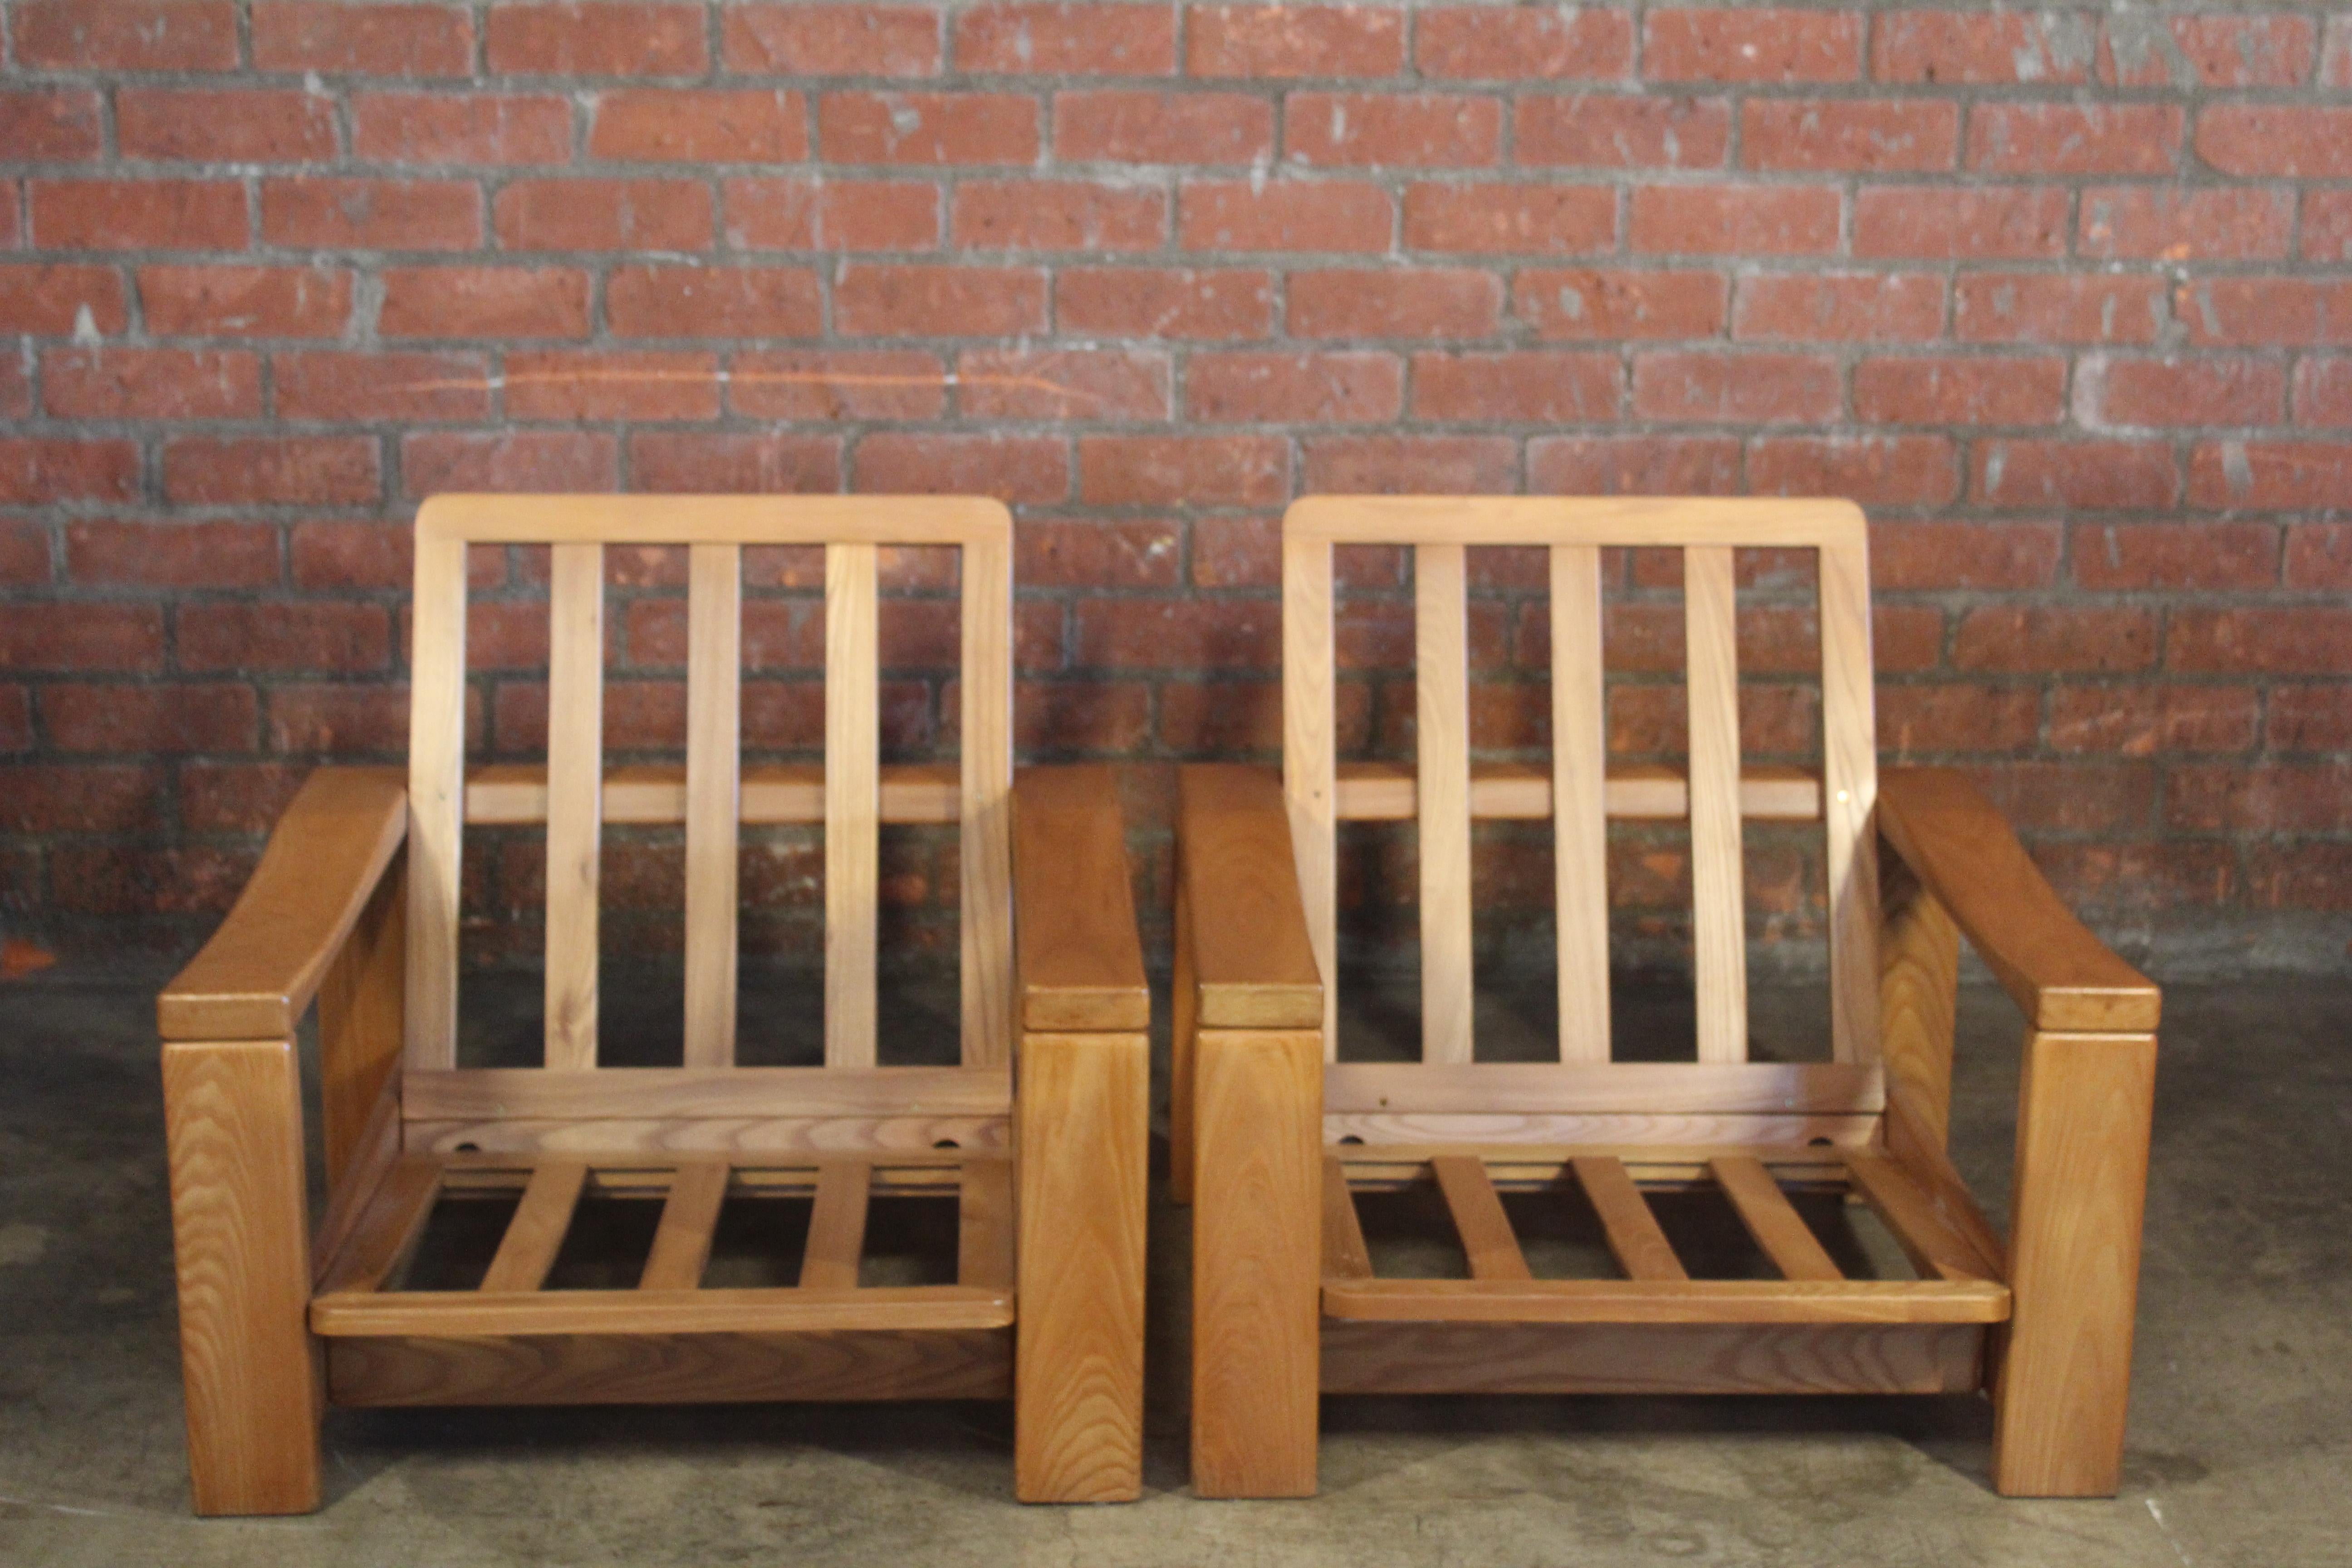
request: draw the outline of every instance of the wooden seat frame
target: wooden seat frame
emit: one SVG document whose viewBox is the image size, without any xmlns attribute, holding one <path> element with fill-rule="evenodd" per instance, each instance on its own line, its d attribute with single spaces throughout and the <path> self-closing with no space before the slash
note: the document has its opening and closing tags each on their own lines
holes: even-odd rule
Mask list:
<svg viewBox="0 0 2352 1568">
<path fill-rule="evenodd" d="M 2003 1495 L 2112 1495 L 2119 1480 L 2160 994 L 2066 911 L 1991 804 L 1953 772 L 1875 768 L 1865 534 L 1859 510 L 1834 500 L 1317 497 L 1295 502 L 1284 521 L 1284 770 L 1198 765 L 1180 778 L 1172 1168 L 1178 1199 L 1193 1203 L 1192 1486 L 1203 1497 L 1297 1497 L 1315 1490 L 1318 1392 L 1990 1392 L 1996 1405 L 1991 1477 Z M 1552 819 L 1557 859 L 1559 1063 L 1477 1064 L 1472 1055 L 1470 841 L 1474 819 Z M 1643 817 L 1687 821 L 1693 868 L 1697 1061 L 1612 1061 L 1605 823 Z M 1741 819 L 1820 820 L 1826 830 L 1832 1037 L 1828 1063 L 1748 1060 Z M 1417 821 L 1423 1027 L 1419 1063 L 1339 1062 L 1335 1022 L 1335 821 Z M 1604 767 L 1600 552 L 1620 547 L 1677 547 L 1683 555 L 1690 743 L 1687 773 Z M 1553 761 L 1548 771 L 1470 761 L 1464 547 L 1541 546 L 1549 553 Z M 1818 562 L 1823 772 L 1740 769 L 1733 551 L 1811 551 Z M 1417 760 L 1410 769 L 1334 760 L 1333 546 L 1409 546 L 1415 559 Z M 1946 1153 L 1959 935 L 1966 935 L 2027 1019 L 2011 1226 L 2004 1238 L 1975 1205 Z M 1440 1193 L 1468 1265 L 1466 1279 L 1376 1279 L 1353 1195 L 1417 1183 Z M 1569 1192 L 1594 1211 L 1623 1279 L 1534 1279 L 1497 1191 Z M 1720 1190 L 1780 1279 L 1691 1279 L 1643 1194 L 1695 1185 Z M 1916 1279 L 1849 1279 L 1788 1200 L 1790 1192 L 1838 1192 L 1872 1207 L 1909 1257 Z"/>
<path fill-rule="evenodd" d="M 410 767 L 318 769 L 292 801 L 226 922 L 159 1000 L 192 1483 L 200 1514 L 300 1512 L 318 1506 L 320 1405 L 1011 1396 L 1015 1404 L 1015 1493 L 1025 1501 L 1119 1501 L 1139 1494 L 1149 1007 L 1114 781 L 1102 768 L 1013 770 L 1011 523 L 1003 505 L 977 498 L 444 497 L 419 510 Z M 461 1068 L 456 1052 L 460 840 L 466 823 L 545 823 L 548 867 L 545 1066 Z M 739 824 L 822 823 L 825 843 L 824 1066 L 735 1067 Z M 671 1068 L 597 1065 L 599 837 L 605 822 L 683 823 L 686 863 L 684 1064 Z M 961 1066 L 876 1066 L 877 835 L 890 821 L 961 825 Z M 469 544 L 551 544 L 549 764 L 465 769 L 465 605 Z M 689 563 L 685 767 L 603 766 L 604 547 L 686 546 Z M 739 752 L 744 547 L 822 546 L 825 560 L 825 764 L 743 766 Z M 940 768 L 878 765 L 877 563 L 891 546 L 950 546 L 961 552 L 960 762 Z M 714 1228 L 730 1194 L 813 1199 L 796 1287 L 703 1289 Z M 583 1194 L 658 1197 L 662 1215 L 636 1289 L 544 1289 Z M 959 1202 L 954 1284 L 860 1285 L 868 1198 L 929 1194 Z M 478 1289 L 404 1289 L 400 1278 L 437 1197 L 506 1193 L 517 1203 Z M 327 1204 L 310 1225 L 296 1032 L 317 998 Z"/>
</svg>

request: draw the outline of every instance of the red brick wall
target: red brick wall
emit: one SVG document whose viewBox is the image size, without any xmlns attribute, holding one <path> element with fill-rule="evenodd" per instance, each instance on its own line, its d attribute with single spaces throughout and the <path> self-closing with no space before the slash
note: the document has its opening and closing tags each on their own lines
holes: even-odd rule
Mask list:
<svg viewBox="0 0 2352 1568">
<path fill-rule="evenodd" d="M 7 0 L 0 120 L 0 920 L 71 942 L 185 943 L 230 899 L 289 782 L 318 759 L 395 758 L 402 747 L 406 518 L 442 487 L 982 490 L 1019 509 L 1023 740 L 1033 751 L 1169 760 L 1273 746 L 1277 510 L 1304 489 L 1843 492 L 1874 518 L 1884 747 L 1969 767 L 2016 813 L 2052 873 L 2116 932 L 2315 931 L 2326 953 L 2352 901 L 2352 13 L 2301 9 L 1591 5 L 341 4 L 320 0 Z M 1675 745 L 1670 666 L 1642 637 L 1671 581 L 1618 563 L 1612 733 L 1629 757 Z M 1505 565 L 1481 610 L 1483 739 L 1538 741 L 1540 616 Z M 535 644 L 520 630 L 484 684 L 479 740 L 503 752 L 536 743 Z M 1761 748 L 1802 751 L 1813 720 L 1759 604 L 1766 656 L 1747 716 Z M 490 626 L 527 624 L 537 567 L 524 555 L 479 563 Z M 1357 743 L 1392 748 L 1409 710 L 1392 673 L 1349 699 Z M 1671 904 L 1672 848 L 1634 842 L 1624 896 Z M 1163 768 L 1139 773 L 1148 889 L 1164 874 Z M 806 670 L 777 652 L 777 746 L 804 740 Z M 1392 561 L 1360 571 L 1374 630 L 1396 622 Z M 911 680 L 900 740 L 936 732 L 938 684 Z M 625 649 L 652 693 L 677 672 L 651 645 Z M 1798 914 L 1811 890 L 1787 868 L 1761 896 Z M 630 709 L 657 741 L 672 715 L 656 695 Z M 637 562 L 638 594 L 676 594 L 661 563 Z M 1526 883 L 1527 856 L 1497 854 L 1497 891 Z"/>
</svg>

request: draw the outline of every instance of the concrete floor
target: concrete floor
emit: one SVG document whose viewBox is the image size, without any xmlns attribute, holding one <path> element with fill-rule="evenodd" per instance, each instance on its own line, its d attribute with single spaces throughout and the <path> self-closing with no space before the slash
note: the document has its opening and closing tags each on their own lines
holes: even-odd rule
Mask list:
<svg viewBox="0 0 2352 1568">
<path fill-rule="evenodd" d="M 1010 1501 L 1010 1416 L 988 1405 L 329 1414 L 328 1506 L 309 1519 L 198 1521 L 188 1516 L 150 986 L 97 985 L 56 973 L 0 989 L 0 1564 L 197 1565 L 759 1563 L 1129 1564 L 1615 1564 L 1670 1560 L 1727 1564 L 2262 1565 L 2352 1563 L 2352 984 L 2292 982 L 2168 994 L 2125 1491 L 2113 1502 L 2004 1502 L 1986 1488 L 1988 1409 L 1979 1399 L 1354 1399 L 1326 1402 L 1321 1496 L 1308 1502 L 1204 1504 L 1185 1490 L 1181 1326 L 1184 1213 L 1157 1206 L 1147 1500 L 1121 1508 L 1024 1509 Z M 2003 1200 L 2016 1062 L 2014 1017 L 1997 993 L 1965 997 L 1955 1154 L 1992 1208 Z M 1759 1038 L 1788 1008 L 1759 995 Z"/>
</svg>

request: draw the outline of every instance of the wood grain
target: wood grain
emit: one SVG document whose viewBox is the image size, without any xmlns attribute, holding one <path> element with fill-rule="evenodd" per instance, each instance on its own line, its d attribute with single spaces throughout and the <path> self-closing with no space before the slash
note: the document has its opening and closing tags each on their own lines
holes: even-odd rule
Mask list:
<svg viewBox="0 0 2352 1568">
<path fill-rule="evenodd" d="M 1436 1064 L 1468 1063 L 1474 1058 L 1466 592 L 1465 552 L 1459 544 L 1423 544 L 1415 549 L 1415 663 L 1419 910 L 1423 1062 Z"/>
<path fill-rule="evenodd" d="M 1607 755 L 1599 552 L 1591 546 L 1559 546 L 1549 550 L 1553 760 L 1550 783 L 1553 800 L 1559 1050 L 1563 1062 L 1606 1062 L 1611 1057 L 1605 759 Z M 1476 814 L 1475 776 L 1470 812 Z"/>
<path fill-rule="evenodd" d="M 1738 805 L 1739 742 L 1733 555 L 1729 547 L 1686 548 L 1684 562 L 1690 773 L 1690 847 L 1693 895 L 1692 924 L 1696 973 L 1697 1056 L 1700 1062 L 1743 1062 L 1748 1053 L 1744 867 Z"/>
<path fill-rule="evenodd" d="M 716 1226 L 728 1192 L 730 1169 L 724 1161 L 706 1160 L 681 1165 L 670 1184 L 656 1234 L 639 1280 L 640 1289 L 679 1290 L 698 1289 L 707 1265 Z"/>
<path fill-rule="evenodd" d="M 1137 1031 L 1150 1026 L 1150 1004 L 1116 778 L 1107 766 L 1055 766 L 1022 769 L 1013 790 L 1013 854 L 1021 1022 L 1024 1028 L 1043 1031 Z"/>
<path fill-rule="evenodd" d="M 553 548 L 550 595 L 549 802 L 546 849 L 545 1063 L 558 1069 L 593 1068 L 597 1059 L 603 749 L 604 571 L 601 543 L 563 543 Z"/>
<path fill-rule="evenodd" d="M 1857 530 L 1850 539 L 1825 543 L 1818 557 L 1822 670 L 1824 805 L 1830 925 L 1832 1057 L 1841 1062 L 1868 1063 L 1879 1059 L 1878 875 L 1874 820 L 1877 792 L 1868 569 L 1865 537 Z"/>
<path fill-rule="evenodd" d="M 1480 1159 L 1471 1155 L 1446 1155 L 1431 1160 L 1431 1166 L 1458 1234 L 1473 1279 L 1523 1280 L 1533 1278 L 1507 1216 Z"/>
<path fill-rule="evenodd" d="M 1013 811 L 1012 550 L 1009 538 L 968 541 L 961 552 L 961 658 L 959 679 L 961 796 L 959 906 L 963 1062 L 968 1066 L 998 1066 L 1012 1061 L 1015 1022 L 1013 816 Z M 1114 864 L 1124 869 L 1123 843 Z"/>
<path fill-rule="evenodd" d="M 320 1107 L 328 1191 L 333 1195 L 343 1188 L 354 1157 L 398 1073 L 403 1045 L 404 968 L 406 920 L 404 868 L 389 868 L 329 967 L 318 991 Z M 390 1119 L 397 1129 L 396 1105 Z"/>
<path fill-rule="evenodd" d="M 1507 497 L 1324 495 L 1293 501 L 1283 521 L 1286 537 L 1318 543 L 1638 547 L 1665 544 L 1814 548 L 1852 540 L 1865 527 L 1861 509 L 1843 500 L 1688 497 Z"/>
<path fill-rule="evenodd" d="M 799 1279 L 803 1290 L 848 1291 L 857 1288 L 872 1181 L 871 1163 L 863 1160 L 830 1160 L 821 1165 Z"/>
<path fill-rule="evenodd" d="M 1793 1323 L 1880 1322 L 1995 1322 L 2010 1316 L 2009 1288 L 1983 1281 L 1783 1280 L 1708 1279 L 1669 1281 L 1582 1279 L 1488 1280 L 1381 1279 L 1326 1283 L 1322 1308 L 1328 1317 L 1356 1320 L 1474 1322 L 1652 1323 L 1690 1322 Z"/>
<path fill-rule="evenodd" d="M 1324 978 L 1321 1028 L 1326 1060 L 1337 1060 L 1336 908 L 1336 754 L 1332 558 L 1328 542 L 1292 534 L 1291 524 L 1300 502 L 1286 512 L 1283 551 L 1283 637 L 1284 787 L 1300 901 L 1317 973 Z"/>
<path fill-rule="evenodd" d="M 411 700 L 408 782 L 408 879 L 404 1066 L 411 1070 L 455 1067 L 466 718 L 466 547 L 463 538 L 429 525 L 430 500 L 420 510 L 415 538 L 415 588 L 412 606 Z"/>
<path fill-rule="evenodd" d="M 1834 1145 L 1869 1144 L 1881 1133 L 1883 1113 L 1827 1114 L 1594 1112 L 1528 1113 L 1349 1111 L 1326 1114 L 1323 1126 L 1327 1142 L 1353 1138 L 1370 1144 L 1497 1147 L 1513 1144 L 1540 1145 L 1738 1144 L 1803 1142 L 1817 1139 Z"/>
<path fill-rule="evenodd" d="M 1323 1013 L 1323 988 L 1303 908 L 1281 781 L 1270 769 L 1228 764 L 1200 764 L 1178 771 L 1179 899 L 1210 918 L 1185 921 L 1190 942 L 1186 996 L 1200 1027 L 1319 1029 Z"/>
<path fill-rule="evenodd" d="M 1986 1228 L 1979 1215 L 1963 1216 L 1949 1212 L 1943 1198 L 1931 1187 L 1915 1182 L 1899 1163 L 1882 1154 L 1852 1150 L 1844 1159 L 1855 1189 L 1862 1194 L 1900 1244 L 1918 1273 L 1948 1279 L 2002 1278 L 2003 1268 L 2000 1253 L 1984 1254 L 1974 1233 Z"/>
<path fill-rule="evenodd" d="M 1010 1147 L 1009 1116 L 866 1114 L 824 1116 L 738 1115 L 662 1118 L 517 1119 L 491 1121 L 408 1121 L 403 1130 L 412 1147 L 445 1154 L 467 1147 L 504 1156 L 540 1152 L 632 1153 L 654 1156 L 724 1153 L 748 1157 L 836 1153 L 909 1153 L 946 1144 L 961 1150 L 999 1150 Z"/>
<path fill-rule="evenodd" d="M 1351 761 L 1336 765 L 1336 819 L 1341 821 L 1408 821 L 1418 816 L 1418 791 L 1414 772 L 1403 764 L 1375 761 Z M 1515 762 L 1474 762 L 1471 766 L 1470 809 L 1473 821 L 1550 819 L 1554 815 L 1554 783 L 1548 770 Z M 1690 814 L 1687 778 L 1684 771 L 1662 764 L 1625 764 L 1607 769 L 1601 782 L 1601 810 L 1609 820 L 1682 821 Z M 1821 781 L 1817 773 L 1790 765 L 1759 764 L 1741 772 L 1738 795 L 1744 819 L 1814 822 L 1822 817 Z"/>
<path fill-rule="evenodd" d="M 865 1069 L 875 1066 L 878 848 L 878 701 L 877 561 L 874 545 L 836 543 L 826 546 L 825 635 L 825 1066 Z"/>
<path fill-rule="evenodd" d="M 756 763 L 739 765 L 740 817 L 742 824 L 766 826 L 822 824 L 824 814 L 824 771 L 821 763 Z M 604 820 L 608 824 L 666 825 L 684 822 L 687 812 L 687 772 L 677 763 L 631 763 L 606 768 L 603 794 Z M 544 766 L 526 763 L 489 763 L 467 770 L 465 786 L 465 822 L 478 826 L 528 826 L 547 820 L 547 777 Z M 958 763 L 894 763 L 879 769 L 879 817 L 884 824 L 950 824 L 960 821 L 962 799 Z"/>
<path fill-rule="evenodd" d="M 429 1155 L 408 1153 L 394 1161 L 366 1201 L 342 1246 L 321 1270 L 318 1289 L 320 1294 L 373 1292 L 397 1275 L 418 1242 L 439 1188 L 441 1162 Z"/>
<path fill-rule="evenodd" d="M 1422 1112 L 1553 1114 L 1611 1112 L 1660 1115 L 1713 1114 L 1728 1112 L 1843 1114 L 1874 1112 L 1884 1106 L 1883 1079 L 1877 1068 L 1823 1063 L 1762 1063 L 1616 1062 L 1598 1064 L 1480 1063 L 1433 1068 L 1416 1063 L 1333 1063 L 1325 1071 L 1324 1106 L 1327 1112 Z"/>
<path fill-rule="evenodd" d="M 737 1034 L 740 704 L 741 551 L 731 544 L 702 544 L 689 551 L 687 752 L 685 794 L 685 1009 L 683 1062 L 689 1067 L 721 1068 L 733 1065 Z"/>
<path fill-rule="evenodd" d="M 1845 1278 L 1763 1165 L 1749 1155 L 1727 1153 L 1711 1161 L 1711 1173 L 1733 1205 L 1748 1232 L 1784 1278 L 1790 1280 L 1835 1281 Z"/>
<path fill-rule="evenodd" d="M 814 1068 L 624 1068 L 570 1072 L 534 1068 L 465 1068 L 409 1075 L 404 1082 L 404 1111 L 412 1121 L 578 1120 L 597 1119 L 909 1116 L 1003 1116 L 1012 1105 L 1009 1069 L 887 1067 L 850 1069 Z"/>
<path fill-rule="evenodd" d="M 539 1291 L 569 1230 L 586 1175 L 586 1163 L 578 1159 L 556 1158 L 541 1163 L 534 1170 L 496 1254 L 478 1287 L 488 1294 Z"/>
<path fill-rule="evenodd" d="M 989 1329 L 1011 1326 L 1014 1315 L 1011 1294 L 953 1285 L 844 1289 L 773 1289 L 677 1290 L 607 1289 L 353 1293 L 320 1294 L 311 1302 L 311 1331 L 329 1337 L 812 1332 Z"/>
<path fill-rule="evenodd" d="M 452 493 L 432 496 L 418 508 L 419 537 L 493 543 L 540 543 L 590 540 L 616 543 L 675 546 L 716 542 L 824 545 L 842 541 L 905 545 L 959 545 L 976 539 L 1010 541 L 1011 514 L 1000 500 L 972 496 L 673 495 Z"/>
<path fill-rule="evenodd" d="M 1890 858 L 1883 877 L 1883 925 L 1878 946 L 1880 972 L 1878 1013 L 1882 1052 L 1890 1089 L 1906 1088 L 1918 1133 L 1938 1152 L 1947 1146 L 1957 1005 L 1958 932 L 1947 911 L 1898 859 Z M 1890 1125 L 1890 1142 L 1899 1136 Z"/>
<path fill-rule="evenodd" d="M 1002 1156 L 974 1155 L 961 1164 L 959 1186 L 959 1285 L 1001 1290 L 1014 1285 L 1016 1243 L 1014 1191 L 1012 1161 Z"/>
<path fill-rule="evenodd" d="M 1325 1389 L 1333 1394 L 1778 1394 L 1965 1393 L 1976 1389 L 1985 1330 L 1979 1325 L 1741 1324 L 1436 1324 L 1330 1321 L 1321 1330 Z"/>
<path fill-rule="evenodd" d="M 1323 1276 L 1328 1280 L 1373 1278 L 1373 1268 L 1349 1184 L 1347 1167 L 1336 1155 L 1326 1154 L 1323 1164 L 1321 1235 Z"/>
<path fill-rule="evenodd" d="M 1605 1155 L 1587 1154 L 1575 1157 L 1571 1163 L 1578 1183 L 1601 1223 L 1611 1249 L 1628 1279 L 1638 1281 L 1683 1280 L 1689 1277 L 1621 1159 Z"/>
</svg>

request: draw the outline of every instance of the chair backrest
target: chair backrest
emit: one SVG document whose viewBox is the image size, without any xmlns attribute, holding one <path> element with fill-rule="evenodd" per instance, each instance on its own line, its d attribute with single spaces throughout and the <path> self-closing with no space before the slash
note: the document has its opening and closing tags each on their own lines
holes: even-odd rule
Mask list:
<svg viewBox="0 0 2352 1568">
<path fill-rule="evenodd" d="M 1472 819 L 1550 816 L 1555 826 L 1559 1055 L 1567 1064 L 1611 1061 L 1606 819 L 1614 816 L 1689 820 L 1699 1062 L 1740 1064 L 1748 1059 L 1742 816 L 1820 818 L 1826 830 L 1833 1058 L 1865 1066 L 1878 1061 L 1874 746 L 1865 528 L 1859 510 L 1843 500 L 1782 500 L 1308 497 L 1291 505 L 1284 522 L 1284 775 L 1307 928 L 1325 982 L 1326 1056 L 1336 1060 L 1336 822 L 1408 817 L 1418 821 L 1423 1063 L 1472 1062 Z M 1685 775 L 1648 769 L 1612 776 L 1605 768 L 1601 552 L 1612 547 L 1678 547 L 1683 556 L 1689 744 Z M 1465 546 L 1547 546 L 1550 571 L 1552 754 L 1549 778 L 1524 768 L 1473 769 L 1470 760 Z M 1823 764 L 1819 776 L 1741 769 L 1733 552 L 1745 546 L 1817 552 Z M 1417 757 L 1411 779 L 1380 768 L 1341 768 L 1335 754 L 1334 544 L 1409 545 L 1414 553 Z"/>
<path fill-rule="evenodd" d="M 424 503 L 415 528 L 404 1066 L 413 1074 L 456 1068 L 461 837 L 467 821 L 546 824 L 545 1068 L 581 1070 L 597 1068 L 599 859 L 604 821 L 685 824 L 685 1049 L 687 1069 L 730 1068 L 735 1060 L 740 823 L 822 822 L 824 845 L 824 1068 L 855 1070 L 875 1067 L 878 826 L 884 821 L 961 824 L 961 1062 L 1002 1070 L 1010 1060 L 1013 1012 L 1011 860 L 1011 529 L 1006 509 L 988 499 L 912 497 L 446 496 Z M 548 758 L 545 769 L 493 768 L 468 778 L 465 763 L 467 545 L 551 544 Z M 688 554 L 688 694 L 684 769 L 605 769 L 602 751 L 606 544 L 686 547 Z M 739 753 L 743 546 L 815 545 L 824 549 L 824 764 L 744 768 Z M 877 548 L 890 545 L 951 546 L 961 549 L 961 757 L 954 768 L 881 768 L 878 754 Z"/>
</svg>

